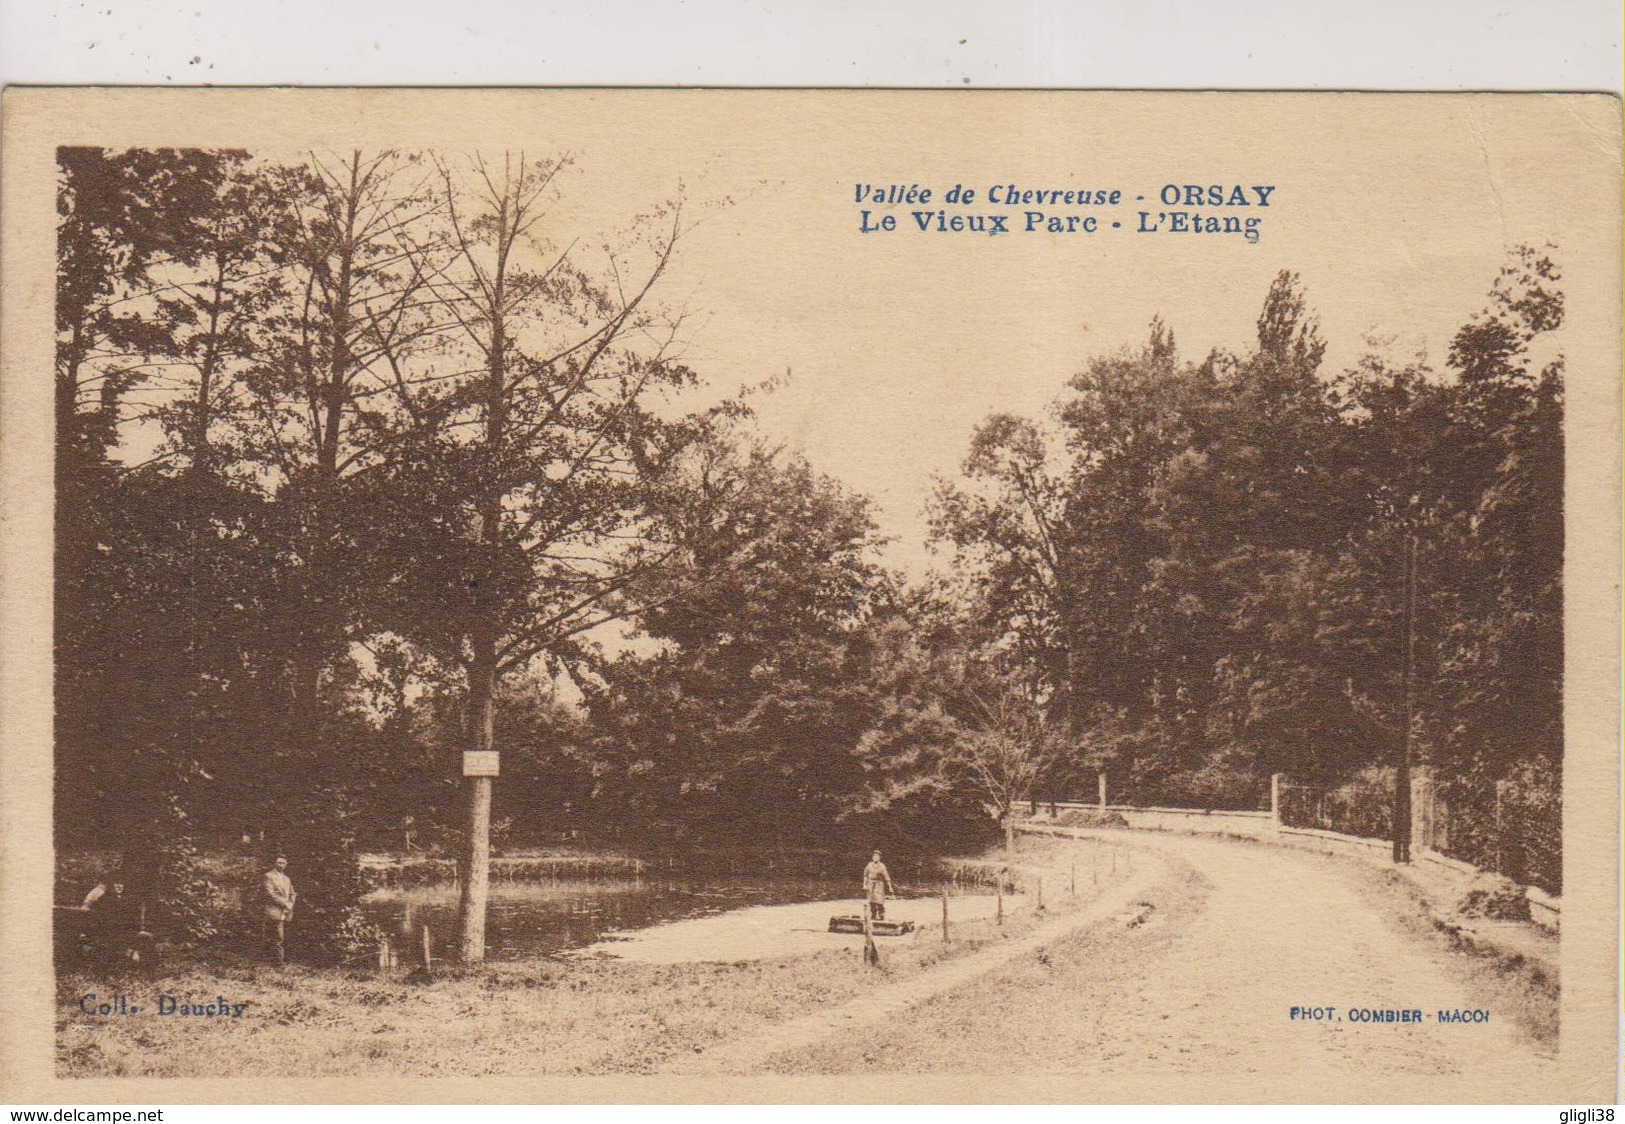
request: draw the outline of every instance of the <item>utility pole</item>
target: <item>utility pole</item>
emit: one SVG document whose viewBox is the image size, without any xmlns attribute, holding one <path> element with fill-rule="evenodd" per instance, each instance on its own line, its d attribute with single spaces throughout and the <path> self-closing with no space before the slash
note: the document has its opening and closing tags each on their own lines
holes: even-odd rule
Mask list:
<svg viewBox="0 0 1625 1124">
<path fill-rule="evenodd" d="M 1404 705 L 1404 726 L 1396 771 L 1393 805 L 1393 862 L 1408 864 L 1411 860 L 1411 773 L 1415 699 L 1416 538 L 1413 532 L 1407 532 L 1406 539 L 1404 581 L 1404 674 L 1403 683 Z"/>
</svg>

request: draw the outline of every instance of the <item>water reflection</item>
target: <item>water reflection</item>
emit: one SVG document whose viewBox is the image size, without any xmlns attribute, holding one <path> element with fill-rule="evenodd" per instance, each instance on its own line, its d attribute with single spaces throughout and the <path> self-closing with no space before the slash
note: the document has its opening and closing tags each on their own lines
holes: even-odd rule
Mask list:
<svg viewBox="0 0 1625 1124">
<path fill-rule="evenodd" d="M 616 931 L 635 929 L 663 922 L 698 917 L 747 906 L 848 899 L 855 913 L 858 900 L 851 879 L 788 876 L 779 878 L 724 881 L 713 878 L 558 879 L 536 882 L 492 882 L 487 917 L 488 956 L 518 959 L 586 946 Z M 442 947 L 455 931 L 459 890 L 453 883 L 433 886 L 379 890 L 362 900 L 367 919 L 409 948 L 422 940 L 422 927 L 428 925 L 434 946 Z"/>
</svg>

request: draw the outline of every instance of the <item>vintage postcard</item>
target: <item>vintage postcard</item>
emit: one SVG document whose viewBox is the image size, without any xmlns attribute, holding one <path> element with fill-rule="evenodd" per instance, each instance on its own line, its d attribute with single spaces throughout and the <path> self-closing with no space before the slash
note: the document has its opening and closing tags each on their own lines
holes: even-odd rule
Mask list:
<svg viewBox="0 0 1625 1124">
<path fill-rule="evenodd" d="M 0 1075 L 7 1101 L 1614 1102 L 1619 1078 L 1621 110 L 1610 96 L 622 90 L 486 91 L 11 90 L 4 99 L 3 243 L 3 1030 Z"/>
</svg>

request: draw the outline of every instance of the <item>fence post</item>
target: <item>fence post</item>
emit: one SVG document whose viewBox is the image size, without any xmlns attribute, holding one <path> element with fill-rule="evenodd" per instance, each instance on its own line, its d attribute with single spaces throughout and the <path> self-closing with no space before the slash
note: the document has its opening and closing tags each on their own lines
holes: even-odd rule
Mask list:
<svg viewBox="0 0 1625 1124">
<path fill-rule="evenodd" d="M 1101 771 L 1098 775 L 1098 801 L 1100 809 L 1105 809 L 1108 805 L 1108 775 L 1105 771 Z"/>
<path fill-rule="evenodd" d="M 1413 529 L 1407 529 L 1404 580 L 1404 618 L 1405 640 L 1403 691 L 1404 695 L 1404 728 L 1397 759 L 1393 795 L 1394 807 L 1391 815 L 1392 857 L 1395 863 L 1410 864 L 1414 821 L 1412 802 L 1412 766 L 1415 756 L 1413 745 L 1415 729 L 1417 584 L 1417 540 Z"/>
<path fill-rule="evenodd" d="M 1270 808 L 1272 823 L 1277 832 L 1282 826 L 1280 794 L 1283 773 L 1276 772 L 1271 774 L 1270 781 Z"/>
<path fill-rule="evenodd" d="M 942 918 L 943 940 L 945 944 L 949 943 L 949 910 L 948 893 L 944 888 L 941 895 L 942 901 Z"/>
<path fill-rule="evenodd" d="M 878 968 L 880 964 L 880 960 L 873 936 L 871 908 L 866 900 L 863 907 L 863 924 L 864 942 L 863 959 L 866 966 Z"/>
</svg>

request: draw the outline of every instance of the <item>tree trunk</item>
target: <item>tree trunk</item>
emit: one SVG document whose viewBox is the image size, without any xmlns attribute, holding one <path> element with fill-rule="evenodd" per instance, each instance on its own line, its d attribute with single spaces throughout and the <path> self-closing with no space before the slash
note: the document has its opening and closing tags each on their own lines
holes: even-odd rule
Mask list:
<svg viewBox="0 0 1625 1124">
<path fill-rule="evenodd" d="M 57 372 L 55 384 L 55 410 L 57 454 L 57 468 L 59 475 L 67 464 L 66 452 L 80 453 L 80 435 L 78 431 L 78 382 L 83 350 L 80 326 L 76 324 L 73 333 L 73 342 L 65 348 L 60 348 L 62 363 Z"/>
<path fill-rule="evenodd" d="M 502 539 L 502 493 L 494 467 L 500 461 L 505 433 L 507 378 L 505 267 L 510 238 L 505 200 L 497 238 L 499 254 L 488 306 L 490 333 L 487 354 L 481 488 L 477 532 L 482 560 L 470 584 L 471 605 L 468 719 L 469 749 L 488 752 L 494 745 L 494 690 L 497 671 L 497 623 L 491 619 L 498 603 L 490 588 Z M 460 958 L 465 965 L 484 961 L 490 853 L 490 826 L 495 778 L 483 776 L 467 778 L 469 809 L 465 856 L 465 871 L 460 900 Z"/>
<path fill-rule="evenodd" d="M 462 867 L 462 881 L 459 906 L 460 924 L 459 958 L 466 964 L 482 962 L 484 958 L 490 858 L 490 832 L 494 779 L 488 776 L 465 777 L 469 814 Z M 494 743 L 493 671 L 495 646 L 487 636 L 476 641 L 474 665 L 469 668 L 468 749 L 475 751 L 489 751 Z"/>
</svg>

